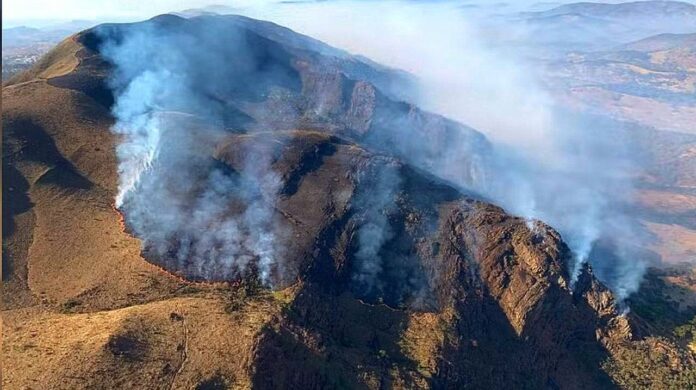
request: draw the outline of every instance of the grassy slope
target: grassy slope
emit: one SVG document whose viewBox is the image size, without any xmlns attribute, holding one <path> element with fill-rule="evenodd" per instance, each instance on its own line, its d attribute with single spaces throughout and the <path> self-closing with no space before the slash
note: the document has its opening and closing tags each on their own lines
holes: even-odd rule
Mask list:
<svg viewBox="0 0 696 390">
<path fill-rule="evenodd" d="M 115 159 L 108 112 L 85 95 L 71 90 L 53 87 L 44 80 L 64 74 L 77 64 L 75 43 L 68 39 L 51 53 L 36 69 L 13 80 L 14 85 L 3 88 L 4 155 L 3 170 L 13 174 L 12 183 L 25 183 L 28 199 L 22 194 L 24 188 L 9 189 L 4 193 L 7 204 L 25 204 L 5 217 L 4 255 L 13 256 L 3 271 L 4 321 L 3 333 L 4 387 L 82 388 L 91 385 L 136 388 L 189 388 L 216 375 L 245 387 L 244 365 L 249 359 L 222 359 L 229 349 L 244 354 L 252 349 L 255 334 L 278 307 L 272 297 L 248 301 L 235 312 L 227 312 L 228 290 L 213 286 L 193 287 L 163 272 L 140 257 L 138 241 L 123 232 L 118 215 L 112 208 L 112 197 L 116 184 Z M 214 366 L 224 372 L 208 372 Z"/>
<path fill-rule="evenodd" d="M 74 55 L 80 50 L 70 38 L 59 45 L 33 69 L 11 80 L 3 90 L 6 158 L 3 162 L 4 171 L 12 172 L 11 183 L 26 183 L 5 193 L 7 204 L 23 204 L 5 216 L 4 225 L 11 226 L 3 240 L 6 254 L 12 256 L 4 270 L 3 355 L 5 388 L 39 387 L 72 389 L 92 386 L 114 388 L 195 388 L 204 384 L 248 388 L 254 371 L 252 365 L 259 339 L 293 297 L 293 290 L 238 298 L 241 293 L 224 285 L 189 284 L 163 271 L 140 258 L 140 242 L 123 232 L 119 216 L 112 207 L 117 180 L 113 136 L 108 130 L 111 120 L 106 110 L 85 94 L 51 85 L 46 81 L 68 73 L 79 63 Z M 432 314 L 418 314 L 409 321 L 403 343 L 415 361 L 421 361 L 422 376 L 430 376 L 435 369 L 438 334 L 421 332 L 437 321 Z"/>
</svg>

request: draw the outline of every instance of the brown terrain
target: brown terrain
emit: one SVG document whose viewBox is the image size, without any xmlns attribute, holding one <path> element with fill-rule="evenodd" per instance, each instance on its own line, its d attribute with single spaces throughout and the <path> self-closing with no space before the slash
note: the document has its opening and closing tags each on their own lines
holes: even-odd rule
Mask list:
<svg viewBox="0 0 696 390">
<path fill-rule="evenodd" d="M 692 134 L 696 134 L 694 123 L 696 116 L 696 101 L 694 97 L 696 90 L 696 34 L 661 34 L 603 51 L 585 53 L 581 52 L 568 54 L 564 60 L 552 67 L 551 73 L 565 84 L 567 99 L 583 109 L 596 112 L 646 127 Z"/>
<path fill-rule="evenodd" d="M 620 135 L 635 151 L 636 158 L 643 170 L 637 173 L 636 180 L 638 184 L 635 199 L 625 199 L 633 214 L 637 216 L 637 226 L 648 236 L 642 248 L 653 253 L 658 263 L 675 264 L 696 262 L 696 137 L 696 34 L 660 34 L 602 51 L 569 53 L 564 59 L 550 62 L 546 68 L 549 84 L 561 101 L 573 110 L 613 118 L 605 124 L 606 129 L 617 128 Z"/>
<path fill-rule="evenodd" d="M 668 334 L 670 326 L 648 317 L 657 304 L 650 300 L 665 291 L 666 274 L 648 280 L 654 294 L 636 302 L 638 315 L 622 315 L 611 293 L 585 267 L 572 294 L 568 272 L 571 255 L 557 232 L 539 221 L 532 225 L 421 170 L 453 132 L 472 140 L 472 151 L 486 148 L 486 142 L 477 132 L 397 100 L 388 89 L 391 79 L 387 71 L 314 49 L 305 37 L 249 19 L 225 18 L 258 49 L 253 55 L 283 64 L 293 79 L 261 100 L 242 97 L 228 103 L 244 114 L 231 119 L 231 127 L 246 123 L 244 132 L 231 132 L 210 156 L 234 172 L 243 154 L 257 149 L 273 153 L 273 168 L 284 179 L 275 211 L 290 233 L 284 252 L 291 273 L 270 290 L 251 277 L 225 281 L 193 282 L 179 277 L 188 273 L 166 259 L 148 257 L 138 238 L 129 234 L 112 202 L 117 189 L 116 137 L 110 132 L 112 95 L 104 82 L 111 68 L 100 56 L 94 31 L 85 31 L 64 41 L 28 72 L 18 75 L 3 87 L 3 387 L 9 389 L 141 388 L 145 389 L 306 388 L 555 388 L 567 389 L 630 388 L 679 388 L 694 381 L 694 357 L 672 339 L 653 337 Z M 396 172 L 403 180 L 381 211 L 397 234 L 386 244 L 382 288 L 368 295 L 356 288 L 351 277 L 355 264 L 356 231 L 374 209 L 360 200 L 363 193 L 376 186 L 384 172 Z M 376 146 L 391 125 L 412 129 L 431 153 L 412 162 L 407 149 L 388 154 Z M 178 26 L 206 21 L 196 18 L 187 21 L 169 16 L 150 21 Z M 469 156 L 463 156 L 462 164 L 471 164 Z"/>
</svg>

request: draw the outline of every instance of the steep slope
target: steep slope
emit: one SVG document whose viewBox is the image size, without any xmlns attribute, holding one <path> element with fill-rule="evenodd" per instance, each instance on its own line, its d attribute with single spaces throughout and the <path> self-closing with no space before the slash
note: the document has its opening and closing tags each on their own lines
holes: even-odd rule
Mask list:
<svg viewBox="0 0 696 390">
<path fill-rule="evenodd" d="M 217 276 L 142 243 L 132 215 L 124 208 L 125 226 L 112 204 L 117 188 L 116 136 L 109 130 L 114 97 L 105 80 L 112 67 L 99 52 L 103 36 L 93 29 L 68 39 L 40 65 L 3 88 L 4 155 L 3 274 L 4 302 L 3 385 L 7 388 L 37 387 L 62 388 L 453 388 L 613 388 L 611 380 L 601 368 L 602 361 L 628 343 L 633 334 L 626 316 L 620 316 L 610 292 L 585 268 L 572 290 L 568 271 L 572 257 L 557 232 L 540 222 L 527 223 L 423 170 L 448 178 L 447 164 L 458 164 L 465 175 L 472 174 L 489 146 L 484 137 L 469 128 L 398 101 L 394 82 L 401 77 L 272 25 L 238 17 L 201 17 L 188 20 L 166 15 L 145 23 L 179 31 L 193 31 L 212 22 L 226 29 L 227 37 L 249 43 L 241 58 L 238 45 L 221 49 L 226 58 L 248 61 L 250 67 L 221 70 L 223 76 L 251 76 L 247 69 L 274 68 L 273 76 L 262 79 L 235 78 L 234 89 L 218 90 L 216 111 L 224 114 L 222 124 L 209 122 L 197 112 L 161 112 L 182 128 L 224 126 L 228 133 L 204 152 L 215 167 L 233 177 L 244 171 L 239 164 L 269 157 L 280 184 L 272 215 L 286 233 L 275 243 L 283 249 L 284 272 L 275 271 L 273 290 L 260 286 L 255 272 Z M 361 229 L 374 220 L 385 221 L 391 232 L 371 258 L 360 254 Z M 441 161 L 438 153 L 454 137 L 464 137 L 469 146 L 458 161 Z M 142 25 L 101 26 L 115 36 Z M 52 57 L 75 66 L 53 74 Z M 399 183 L 384 190 L 381 185 L 396 175 Z M 392 137 L 412 136 L 413 142 L 403 144 Z M 366 267 L 366 261 L 378 261 L 377 267 Z M 233 193 L 229 213 L 235 213 Z"/>
</svg>

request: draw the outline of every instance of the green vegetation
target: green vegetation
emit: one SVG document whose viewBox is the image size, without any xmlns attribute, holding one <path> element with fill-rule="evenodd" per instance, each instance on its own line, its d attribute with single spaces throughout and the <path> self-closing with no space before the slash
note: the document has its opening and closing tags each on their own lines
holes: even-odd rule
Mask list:
<svg viewBox="0 0 696 390">
<path fill-rule="evenodd" d="M 249 299 L 261 297 L 268 294 L 268 290 L 262 284 L 260 280 L 255 276 L 251 276 L 229 286 L 228 299 L 226 310 L 227 313 L 237 312 L 243 308 Z"/>
<path fill-rule="evenodd" d="M 76 298 L 70 298 L 60 306 L 60 311 L 63 313 L 69 313 L 73 312 L 74 309 L 82 305 L 82 301 L 80 299 Z"/>
<path fill-rule="evenodd" d="M 696 315 L 688 323 L 679 326 L 674 329 L 673 333 L 676 338 L 680 341 L 686 344 L 691 346 L 696 345 Z"/>
<path fill-rule="evenodd" d="M 662 276 L 669 275 L 684 277 L 690 277 L 688 273 L 677 270 L 660 270 L 647 274 L 640 291 L 630 298 L 629 303 L 633 313 L 648 325 L 651 335 L 664 337 L 677 342 L 680 346 L 685 347 L 696 344 L 696 308 L 690 305 L 683 305 L 683 297 L 688 297 L 694 292 L 680 285 L 665 281 Z"/>
<path fill-rule="evenodd" d="M 676 292 L 693 293 L 682 287 L 673 285 L 668 285 L 663 279 L 661 274 L 657 272 L 652 272 L 647 274 L 639 292 L 629 298 L 628 302 L 632 312 L 648 323 L 660 336 L 673 337 L 673 330 L 677 327 L 690 321 L 696 314 L 696 310 L 690 307 L 686 310 L 681 310 L 679 303 L 674 298 Z"/>
<path fill-rule="evenodd" d="M 616 384 L 625 389 L 636 389 L 679 390 L 696 388 L 696 368 L 693 363 L 693 357 L 687 352 L 678 348 L 665 339 L 661 338 L 651 338 L 644 341 L 638 342 L 624 348 L 616 354 L 614 358 L 604 363 L 603 367 L 612 377 Z"/>
<path fill-rule="evenodd" d="M 230 381 L 219 373 L 214 376 L 201 382 L 196 385 L 195 390 L 225 390 L 231 388 Z"/>
<path fill-rule="evenodd" d="M 668 281 L 666 277 L 686 278 L 690 276 L 689 270 L 653 270 L 646 275 L 639 291 L 628 299 L 631 310 L 644 327 L 643 331 L 652 335 L 643 340 L 624 345 L 608 360 L 602 366 L 617 384 L 623 389 L 687 389 L 696 388 L 696 357 L 689 346 L 696 341 L 696 308 L 687 304 L 691 300 L 687 298 L 694 292 L 682 285 Z"/>
</svg>

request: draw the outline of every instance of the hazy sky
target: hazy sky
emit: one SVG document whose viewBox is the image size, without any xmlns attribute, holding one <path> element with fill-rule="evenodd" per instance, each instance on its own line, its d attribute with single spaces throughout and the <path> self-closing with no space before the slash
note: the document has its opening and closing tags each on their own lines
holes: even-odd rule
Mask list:
<svg viewBox="0 0 696 390">
<path fill-rule="evenodd" d="M 211 2 L 190 0 L 69 0 L 53 1 L 49 0 L 2 0 L 2 11 L 3 25 L 8 23 L 12 24 L 38 22 L 46 20 L 101 19 L 140 17 L 187 8 Z"/>
<path fill-rule="evenodd" d="M 274 3 L 274 0 L 59 0 L 2 0 L 2 7 L 3 28 L 19 25 L 39 26 L 48 22 L 68 21 L 77 19 L 98 20 L 97 21 L 147 18 L 158 14 L 203 6 L 211 4 L 223 4 L 229 6 L 242 8 Z M 563 3 L 572 1 L 536 0 L 506 0 L 494 1 L 468 0 L 458 0 L 463 4 L 477 3 L 482 5 L 507 4 L 511 7 L 536 4 L 545 4 L 550 9 L 554 3 Z M 619 1 L 608 1 L 598 0 L 598 2 L 621 2 Z M 367 2 L 371 0 L 356 0 Z"/>
</svg>

